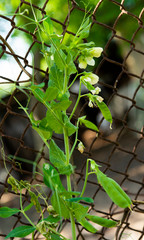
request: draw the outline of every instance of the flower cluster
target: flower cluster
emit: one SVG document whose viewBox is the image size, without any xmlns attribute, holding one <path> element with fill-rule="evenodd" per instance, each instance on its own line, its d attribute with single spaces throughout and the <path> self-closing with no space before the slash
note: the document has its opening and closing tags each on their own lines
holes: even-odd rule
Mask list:
<svg viewBox="0 0 144 240">
<path fill-rule="evenodd" d="M 79 68 L 84 69 L 88 66 L 86 65 L 89 65 L 94 66 L 95 64 L 95 60 L 92 58 L 95 57 L 97 58 L 100 57 L 103 50 L 103 48 L 99 47 L 94 47 L 90 49 L 86 49 L 81 53 L 83 54 L 79 57 L 78 62 L 79 60 Z"/>
</svg>

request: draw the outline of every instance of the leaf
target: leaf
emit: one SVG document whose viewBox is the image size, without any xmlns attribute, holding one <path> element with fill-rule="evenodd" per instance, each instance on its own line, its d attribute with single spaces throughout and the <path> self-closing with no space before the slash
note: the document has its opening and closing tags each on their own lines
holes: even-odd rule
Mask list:
<svg viewBox="0 0 144 240">
<path fill-rule="evenodd" d="M 103 102 L 99 102 L 95 97 L 95 101 L 98 107 L 102 113 L 103 117 L 109 122 L 112 123 L 112 116 L 110 111 L 106 104 Z"/>
<path fill-rule="evenodd" d="M 21 226 L 17 227 L 10 232 L 5 238 L 6 239 L 10 238 L 11 237 L 21 237 L 21 238 L 26 236 L 35 231 L 37 229 L 35 227 L 31 226 Z"/>
<path fill-rule="evenodd" d="M 61 220 L 60 216 L 53 217 L 55 216 L 51 215 L 47 216 L 49 217 L 42 219 L 45 221 L 52 223 L 56 223 L 60 221 Z M 42 220 L 41 219 L 41 221 L 42 221 Z"/>
<path fill-rule="evenodd" d="M 49 108 L 47 109 L 46 118 L 50 128 L 58 134 L 63 134 L 63 129 L 64 125 L 62 117 L 62 115 L 61 111 L 56 110 L 58 111 L 51 109 L 53 108 Z"/>
<path fill-rule="evenodd" d="M 117 205 L 122 208 L 125 208 L 130 207 L 130 206 L 132 203 L 130 199 L 127 194 L 123 191 L 119 184 L 117 183 L 112 179 L 108 177 L 104 174 L 103 174 L 98 168 L 96 173 L 98 181 L 104 189 L 113 202 Z"/>
<path fill-rule="evenodd" d="M 66 111 L 69 106 L 70 106 L 72 102 L 68 100 L 62 100 L 59 102 L 54 102 L 53 100 L 52 107 L 54 111 L 56 110 L 65 111 Z"/>
<path fill-rule="evenodd" d="M 65 189 L 61 182 L 59 175 L 59 174 L 55 168 L 49 164 L 47 163 L 46 162 L 43 166 L 44 182 L 46 186 L 47 186 L 54 191 L 56 187 L 59 191 L 65 191 Z"/>
<path fill-rule="evenodd" d="M 49 35 L 53 34 L 54 30 L 53 29 L 53 25 L 51 20 L 49 16 L 45 15 L 44 22 L 43 20 L 43 25 L 45 30 Z"/>
<path fill-rule="evenodd" d="M 73 198 L 67 199 L 67 201 L 72 202 L 77 202 L 82 201 L 80 200 L 87 202 L 88 203 L 92 203 L 95 201 L 91 198 L 87 197 L 75 197 L 77 198 Z"/>
<path fill-rule="evenodd" d="M 57 234 L 53 233 L 50 233 L 51 238 L 49 239 L 56 240 L 61 240 L 66 238 L 63 238 Z"/>
<path fill-rule="evenodd" d="M 77 71 L 76 67 L 73 61 L 73 57 L 71 53 L 70 52 L 69 50 L 68 55 L 66 59 L 66 63 L 68 67 L 68 75 L 70 76 L 72 74 L 76 73 Z"/>
<path fill-rule="evenodd" d="M 44 97 L 44 101 L 51 101 L 56 98 L 59 92 L 58 88 L 51 86 L 49 86 L 46 91 Z"/>
<path fill-rule="evenodd" d="M 62 72 L 64 70 L 65 64 L 65 60 L 66 56 L 62 50 L 63 49 L 58 49 L 60 50 L 55 51 L 54 56 L 54 60 L 59 70 L 60 69 Z"/>
<path fill-rule="evenodd" d="M 29 205 L 24 208 L 24 212 L 28 211 L 29 210 L 32 208 L 34 204 L 32 203 L 29 204 Z"/>
<path fill-rule="evenodd" d="M 31 85 L 31 90 L 33 94 L 37 100 L 43 103 L 44 95 L 45 95 L 43 91 L 39 88 L 38 88 L 33 85 L 32 87 Z"/>
<path fill-rule="evenodd" d="M 99 130 L 96 125 L 89 121 L 84 119 L 85 118 L 79 118 L 80 122 L 81 123 L 82 123 L 88 128 L 95 131 L 99 132 Z"/>
<path fill-rule="evenodd" d="M 100 225 L 104 227 L 110 227 L 108 228 L 113 227 L 114 227 L 118 225 L 118 222 L 108 219 L 107 219 L 97 216 L 87 214 L 86 217 L 87 218 L 91 221 Z"/>
<path fill-rule="evenodd" d="M 40 127 L 38 127 L 32 126 L 32 127 L 36 132 L 37 130 L 37 133 L 41 136 L 42 140 L 43 138 L 47 140 L 49 140 L 50 139 L 52 135 L 52 131 L 51 128 L 44 129 Z"/>
<path fill-rule="evenodd" d="M 68 219 L 70 218 L 70 214 L 69 203 L 65 200 L 63 198 L 58 192 L 59 191 L 55 192 L 54 193 L 51 198 L 51 203 L 56 212 L 61 216 L 59 217 L 63 217 L 64 219 Z"/>
<path fill-rule="evenodd" d="M 7 218 L 19 212 L 20 212 L 20 210 L 16 208 L 2 207 L 0 209 L 0 217 L 5 218 Z"/>
<path fill-rule="evenodd" d="M 82 204 L 75 202 L 72 203 L 72 208 L 74 215 L 78 222 L 82 221 L 80 220 L 83 219 L 85 217 L 89 208 L 90 207 L 84 206 Z"/>
<path fill-rule="evenodd" d="M 49 81 L 48 86 L 52 86 L 58 88 L 60 92 L 63 92 L 64 76 L 64 73 L 58 69 L 56 65 L 54 65 L 54 66 L 50 68 L 49 79 Z"/>
<path fill-rule="evenodd" d="M 97 231 L 97 229 L 93 226 L 84 218 L 80 221 L 78 222 L 87 230 L 92 233 L 96 233 Z"/>
<path fill-rule="evenodd" d="M 50 143 L 49 155 L 50 157 L 50 162 L 58 169 L 66 166 L 66 157 L 64 153 L 56 144 L 53 139 L 52 139 Z"/>
<path fill-rule="evenodd" d="M 70 136 L 74 133 L 76 132 L 77 128 L 77 127 L 73 125 L 70 121 L 68 117 L 65 113 L 63 113 L 63 117 L 64 123 L 65 128 L 67 131 L 68 136 Z"/>
<path fill-rule="evenodd" d="M 91 25 L 90 20 L 89 18 L 86 18 L 80 27 L 80 30 L 77 35 L 76 33 L 76 36 L 79 36 L 79 39 L 87 38 L 88 37 Z"/>
</svg>

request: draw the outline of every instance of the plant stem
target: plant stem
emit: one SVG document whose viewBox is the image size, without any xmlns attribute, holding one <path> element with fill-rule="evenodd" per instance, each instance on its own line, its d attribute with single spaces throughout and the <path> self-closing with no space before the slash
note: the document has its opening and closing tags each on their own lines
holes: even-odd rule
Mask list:
<svg viewBox="0 0 144 240">
<path fill-rule="evenodd" d="M 69 118 L 70 121 L 78 105 L 79 101 L 81 97 L 81 82 L 80 80 L 79 88 L 79 92 L 77 100 L 71 114 Z"/>
<path fill-rule="evenodd" d="M 85 189 L 87 184 L 88 174 L 89 176 L 88 171 L 88 166 L 89 160 L 87 160 L 86 169 L 86 174 L 84 183 L 82 191 L 80 197 L 82 197 L 85 191 Z"/>
<path fill-rule="evenodd" d="M 34 224 L 29 218 L 26 214 L 23 208 L 22 203 L 22 193 L 20 189 L 20 202 L 21 212 L 29 222 L 33 227 L 36 227 Z"/>
<path fill-rule="evenodd" d="M 64 139 L 65 147 L 66 161 L 67 165 L 69 164 L 70 156 L 69 145 L 69 141 L 67 131 L 64 127 L 63 131 L 64 129 Z M 75 240 L 76 240 L 76 231 L 74 218 L 72 213 L 70 212 L 71 227 L 72 231 L 72 239 Z M 71 191 L 71 184 L 70 175 L 67 175 L 67 187 L 68 191 Z"/>
</svg>

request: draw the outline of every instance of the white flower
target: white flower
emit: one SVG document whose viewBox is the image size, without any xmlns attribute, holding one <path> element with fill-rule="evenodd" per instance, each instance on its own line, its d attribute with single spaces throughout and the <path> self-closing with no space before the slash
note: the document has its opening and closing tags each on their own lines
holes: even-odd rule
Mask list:
<svg viewBox="0 0 144 240">
<path fill-rule="evenodd" d="M 97 87 L 93 90 L 91 90 L 91 92 L 93 95 L 98 94 L 99 94 L 100 91 L 101 93 L 101 89 L 98 87 Z"/>
<path fill-rule="evenodd" d="M 94 66 L 95 64 L 95 60 L 91 57 L 86 57 L 85 59 L 88 65 Z"/>
<path fill-rule="evenodd" d="M 91 77 L 91 82 L 89 82 L 93 85 L 97 84 L 99 80 L 99 78 L 96 74 L 90 73 L 89 76 L 90 79 Z"/>
<path fill-rule="evenodd" d="M 84 57 L 80 56 L 82 57 L 79 57 L 78 62 L 79 60 L 79 68 L 84 69 L 87 67 L 87 63 Z"/>
<path fill-rule="evenodd" d="M 103 48 L 99 47 L 93 47 L 90 51 L 91 56 L 94 57 L 98 57 L 96 58 L 100 57 L 103 50 Z"/>
<path fill-rule="evenodd" d="M 79 153 L 83 153 L 85 148 L 82 142 L 80 141 L 78 145 L 78 150 L 81 152 Z"/>
<path fill-rule="evenodd" d="M 90 73 L 85 73 L 85 75 L 81 77 L 81 81 L 82 80 L 86 82 L 88 82 L 92 85 L 95 85 L 97 82 L 98 84 L 99 78 L 96 74 Z"/>
<path fill-rule="evenodd" d="M 100 103 L 104 100 L 101 96 L 97 96 L 97 99 Z"/>
<path fill-rule="evenodd" d="M 94 105 L 92 101 L 90 99 L 88 105 L 90 108 L 93 108 Z"/>
</svg>

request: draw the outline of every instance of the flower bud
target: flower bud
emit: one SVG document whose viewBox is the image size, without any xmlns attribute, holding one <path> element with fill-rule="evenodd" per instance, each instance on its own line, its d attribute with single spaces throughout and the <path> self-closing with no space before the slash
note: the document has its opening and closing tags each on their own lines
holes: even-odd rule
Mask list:
<svg viewBox="0 0 144 240">
<path fill-rule="evenodd" d="M 88 104 L 89 107 L 92 108 L 94 107 L 92 106 L 94 106 L 92 101 L 90 100 Z"/>
<path fill-rule="evenodd" d="M 104 100 L 101 96 L 97 96 L 97 99 L 100 103 Z"/>
<path fill-rule="evenodd" d="M 78 60 L 79 62 L 79 68 L 84 69 L 87 67 L 87 63 L 84 57 L 80 56 Z"/>
<path fill-rule="evenodd" d="M 80 141 L 78 145 L 78 150 L 81 152 L 79 153 L 83 153 L 85 148 L 82 142 Z"/>
<path fill-rule="evenodd" d="M 96 57 L 96 58 L 100 57 L 103 50 L 103 48 L 99 47 L 93 47 L 90 51 L 90 53 L 92 57 Z"/>
<path fill-rule="evenodd" d="M 93 95 L 98 94 L 99 94 L 100 91 L 101 93 L 101 89 L 98 87 L 97 87 L 93 90 L 91 90 L 91 92 Z"/>
</svg>

